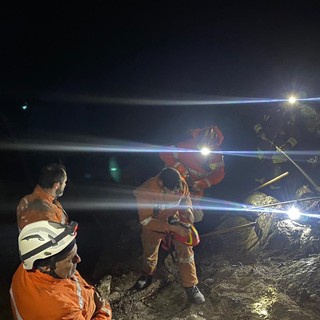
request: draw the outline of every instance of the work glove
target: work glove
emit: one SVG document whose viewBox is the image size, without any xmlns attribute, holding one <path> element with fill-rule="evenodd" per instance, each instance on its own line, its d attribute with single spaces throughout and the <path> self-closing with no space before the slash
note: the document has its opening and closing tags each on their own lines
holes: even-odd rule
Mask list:
<svg viewBox="0 0 320 320">
<path fill-rule="evenodd" d="M 272 156 L 272 160 L 274 164 L 281 163 L 283 163 L 287 161 L 289 159 L 280 151 L 282 150 L 284 152 L 290 151 L 292 148 L 292 147 L 291 143 L 287 142 L 280 147 L 282 148 L 277 148 L 277 153 Z M 296 140 L 292 138 L 295 142 L 296 142 Z"/>
<path fill-rule="evenodd" d="M 278 164 L 286 162 L 288 160 L 286 156 L 282 153 L 279 151 L 278 151 L 272 156 L 272 160 L 273 164 Z"/>
</svg>

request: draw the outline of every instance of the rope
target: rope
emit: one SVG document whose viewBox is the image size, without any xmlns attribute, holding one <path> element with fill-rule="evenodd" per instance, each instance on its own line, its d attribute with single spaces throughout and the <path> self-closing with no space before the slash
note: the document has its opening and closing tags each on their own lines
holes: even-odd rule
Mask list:
<svg viewBox="0 0 320 320">
<path fill-rule="evenodd" d="M 227 233 L 232 232 L 239 229 L 256 225 L 256 222 L 252 222 L 250 223 L 238 226 L 225 229 L 214 231 L 201 235 L 200 236 L 201 238 L 205 238 L 211 236 Z"/>
</svg>

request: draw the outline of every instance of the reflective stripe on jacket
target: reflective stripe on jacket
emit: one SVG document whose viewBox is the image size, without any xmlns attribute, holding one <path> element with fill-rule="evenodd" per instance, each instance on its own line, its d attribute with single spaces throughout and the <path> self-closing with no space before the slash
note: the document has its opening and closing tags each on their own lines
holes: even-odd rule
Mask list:
<svg viewBox="0 0 320 320">
<path fill-rule="evenodd" d="M 95 289 L 86 282 L 77 271 L 70 279 L 57 279 L 43 273 L 38 270 L 34 271 L 26 271 L 21 264 L 18 268 L 13 277 L 10 290 L 11 305 L 14 316 L 16 320 L 21 319 L 25 320 L 46 319 L 69 319 L 67 320 L 111 319 L 111 309 L 108 302 L 104 308 L 106 311 L 99 311 L 95 312 L 96 306 L 94 300 L 94 293 Z"/>
<path fill-rule="evenodd" d="M 188 187 L 185 181 L 183 179 L 182 182 L 183 188 L 180 194 L 173 194 L 163 191 L 159 185 L 159 175 L 148 180 L 136 189 L 134 192 L 137 202 L 139 217 L 141 225 L 153 231 L 162 232 L 168 231 L 168 227 L 167 218 L 176 214 L 180 214 L 180 219 L 187 222 L 188 218 L 187 216 L 183 216 L 185 210 L 179 210 L 179 204 L 183 205 L 183 209 L 193 208 Z"/>
</svg>

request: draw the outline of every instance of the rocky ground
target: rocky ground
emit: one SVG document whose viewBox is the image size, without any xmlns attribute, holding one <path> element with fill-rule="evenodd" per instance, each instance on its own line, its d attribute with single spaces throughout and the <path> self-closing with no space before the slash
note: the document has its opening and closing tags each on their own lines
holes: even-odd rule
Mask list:
<svg viewBox="0 0 320 320">
<path fill-rule="evenodd" d="M 141 252 L 138 260 L 134 260 L 134 255 L 138 256 L 137 248 L 129 247 L 133 242 L 131 236 L 136 235 L 139 227 L 134 221 L 129 222 L 128 234 L 124 235 L 121 249 L 128 251 L 127 260 L 113 267 L 122 271 L 118 274 L 110 275 L 102 279 L 99 288 L 112 304 L 115 319 L 176 319 L 219 319 L 223 320 L 246 319 L 298 319 L 311 320 L 320 318 L 320 286 L 319 282 L 320 268 L 320 247 L 319 240 L 320 234 L 317 219 L 303 224 L 286 219 L 281 213 L 262 212 L 257 218 L 259 228 L 255 225 L 248 225 L 248 220 L 242 217 L 224 216 L 221 223 L 214 233 L 203 235 L 201 243 L 195 250 L 198 273 L 200 281 L 199 287 L 206 297 L 206 302 L 201 305 L 195 305 L 188 302 L 184 291 L 179 284 L 177 270 L 171 257 L 162 253 L 156 278 L 150 287 L 140 292 L 129 291 L 139 275 L 138 269 L 141 258 Z M 276 202 L 276 200 L 259 192 L 247 199 L 249 203 L 262 205 Z M 106 263 L 100 260 L 95 271 L 99 274 L 99 266 Z M 247 224 L 245 228 L 237 227 Z"/>
<path fill-rule="evenodd" d="M 237 215 L 227 213 L 221 216 L 214 230 L 202 231 L 201 243 L 194 249 L 200 283 L 199 287 L 206 297 L 206 302 L 201 305 L 190 304 L 179 282 L 176 266 L 171 256 L 161 251 L 156 275 L 152 285 L 141 292 L 130 291 L 140 273 L 142 251 L 139 236 L 140 228 L 135 211 L 119 211 L 107 214 L 101 210 L 93 215 L 85 211 L 77 216 L 73 212 L 73 218 L 79 222 L 79 252 L 82 257 L 82 262 L 78 268 L 91 283 L 97 283 L 101 292 L 110 302 L 113 309 L 114 319 L 120 320 L 131 319 L 174 319 L 203 319 L 218 320 L 253 319 L 311 320 L 320 319 L 320 233 L 318 220 L 314 218 L 293 222 L 281 211 L 284 207 L 277 206 L 256 212 L 244 212 Z M 11 275 L 17 264 L 16 243 L 16 231 L 14 221 L 11 216 L 7 224 L 2 224 L 0 238 L 2 245 L 1 258 L 3 270 L 1 281 L 1 319 L 11 319 L 7 292 Z M 247 203 L 256 206 L 269 205 L 278 201 L 258 192 L 246 199 Z M 304 204 L 317 213 L 318 209 L 317 203 L 308 201 Z M 210 216 L 209 211 L 205 217 L 205 225 Z M 251 223 L 256 219 L 258 223 Z"/>
</svg>

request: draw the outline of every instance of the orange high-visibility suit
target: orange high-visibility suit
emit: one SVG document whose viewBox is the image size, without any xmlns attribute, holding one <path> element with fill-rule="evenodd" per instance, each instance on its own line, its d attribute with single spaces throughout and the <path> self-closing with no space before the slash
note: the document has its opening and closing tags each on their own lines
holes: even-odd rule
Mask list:
<svg viewBox="0 0 320 320">
<path fill-rule="evenodd" d="M 108 302 L 102 309 L 96 311 L 96 306 L 94 300 L 94 287 L 90 286 L 80 275 L 77 271 L 70 279 L 57 279 L 47 274 L 42 273 L 38 270 L 32 271 L 26 271 L 21 263 L 13 277 L 10 290 L 11 305 L 15 320 L 21 319 L 26 320 L 46 319 L 55 320 L 61 319 L 68 320 L 112 319 L 112 313 Z"/>
<path fill-rule="evenodd" d="M 68 216 L 61 204 L 56 198 L 49 194 L 42 188 L 38 184 L 32 193 L 22 198 L 17 208 L 17 224 L 20 231 L 26 225 L 30 223 L 42 220 L 47 220 L 64 224 L 68 223 Z"/>
<path fill-rule="evenodd" d="M 183 222 L 192 224 L 193 218 L 192 210 L 179 210 L 178 206 L 183 205 L 183 209 L 192 208 L 192 204 L 189 191 L 186 182 L 182 180 L 183 189 L 177 194 L 168 193 L 163 190 L 159 184 L 159 174 L 144 183 L 134 191 L 136 197 L 140 222 L 142 226 L 142 234 L 141 234 L 143 249 L 143 275 L 152 275 L 155 271 L 158 260 L 158 254 L 161 241 L 165 238 L 165 233 L 169 231 L 168 217 L 173 216 Z M 177 241 L 173 241 L 177 257 L 181 283 L 183 287 L 191 287 L 197 285 L 198 281 L 195 266 L 193 248 Z"/>
<path fill-rule="evenodd" d="M 183 177 L 187 179 L 191 192 L 200 197 L 202 197 L 204 193 L 204 189 L 211 187 L 211 186 L 219 183 L 225 176 L 223 155 L 220 153 L 215 153 L 214 151 L 220 151 L 219 147 L 223 141 L 224 138 L 220 130 L 216 127 L 213 128 L 217 133 L 217 145 L 211 154 L 203 155 L 199 152 L 198 137 L 202 132 L 209 128 L 197 129 L 193 130 L 191 139 L 179 143 L 174 147 L 189 150 L 193 150 L 196 152 L 166 152 L 160 153 L 160 157 L 165 163 L 166 167 L 172 167 L 178 170 Z M 197 187 L 202 190 L 194 193 L 192 190 L 192 185 L 197 181 Z"/>
</svg>

